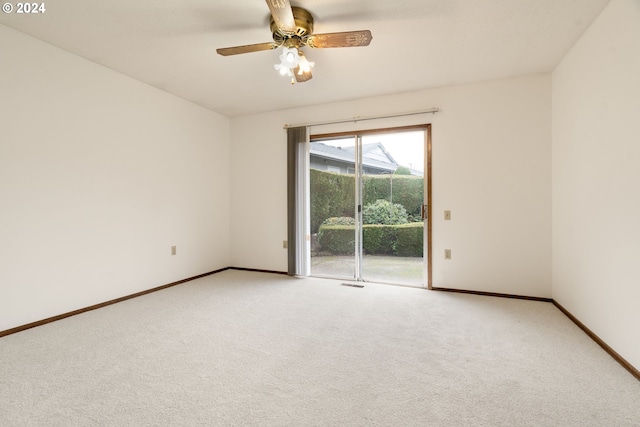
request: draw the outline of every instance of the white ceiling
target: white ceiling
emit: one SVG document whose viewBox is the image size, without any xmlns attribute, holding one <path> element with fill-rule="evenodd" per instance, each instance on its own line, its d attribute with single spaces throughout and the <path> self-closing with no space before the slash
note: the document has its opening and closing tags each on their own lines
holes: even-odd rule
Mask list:
<svg viewBox="0 0 640 427">
<path fill-rule="evenodd" d="M 466 83 L 470 82 L 552 71 L 569 49 L 603 9 L 609 0 L 294 0 L 291 4 L 308 9 L 315 17 L 315 33 L 370 29 L 374 37 L 369 47 L 306 50 L 306 56 L 316 64 L 312 81 L 293 86 L 273 68 L 280 51 L 266 51 L 227 57 L 216 55 L 215 48 L 271 41 L 268 6 L 263 0 L 54 0 L 45 2 L 47 12 L 37 15 L 0 14 L 0 23 L 16 29 L 124 74 L 228 116 L 233 116 Z"/>
</svg>

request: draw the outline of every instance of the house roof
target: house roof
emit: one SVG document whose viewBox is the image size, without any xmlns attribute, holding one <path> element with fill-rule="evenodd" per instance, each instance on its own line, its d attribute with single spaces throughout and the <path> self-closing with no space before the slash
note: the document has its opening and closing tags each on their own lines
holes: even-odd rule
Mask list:
<svg viewBox="0 0 640 427">
<path fill-rule="evenodd" d="M 363 144 L 362 156 L 363 166 L 375 168 L 393 172 L 399 165 L 387 151 L 381 142 Z M 350 163 L 355 163 L 355 158 L 354 147 L 345 147 L 341 148 L 329 145 L 319 142 L 311 142 L 310 155 L 312 156 Z"/>
</svg>

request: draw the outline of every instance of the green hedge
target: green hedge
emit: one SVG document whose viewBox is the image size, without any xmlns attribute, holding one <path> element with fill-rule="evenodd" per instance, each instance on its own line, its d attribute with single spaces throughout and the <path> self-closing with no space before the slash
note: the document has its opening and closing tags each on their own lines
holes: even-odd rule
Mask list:
<svg viewBox="0 0 640 427">
<path fill-rule="evenodd" d="M 325 219 L 332 217 L 354 217 L 355 177 L 351 175 L 322 171 L 311 169 L 310 174 L 310 181 L 311 203 L 310 209 L 311 233 L 316 233 Z M 404 206 L 408 214 L 413 217 L 418 217 L 420 213 L 420 207 L 423 202 L 423 177 L 400 175 L 364 175 L 363 180 L 363 205 L 368 205 L 379 199 L 389 200 Z"/>
<path fill-rule="evenodd" d="M 408 257 L 423 257 L 423 222 L 398 225 L 363 225 L 363 250 L 365 254 L 374 255 L 394 255 Z M 323 251 L 336 255 L 354 255 L 355 237 L 355 226 L 333 225 L 321 225 L 318 234 L 318 243 Z"/>
<path fill-rule="evenodd" d="M 388 200 L 395 204 L 399 204 L 403 205 L 409 215 L 416 216 L 420 215 L 420 207 L 423 202 L 424 186 L 422 177 L 402 175 L 365 175 L 363 178 L 363 205 L 367 205 L 379 199 Z"/>
<path fill-rule="evenodd" d="M 355 180 L 353 175 L 350 176 L 337 173 L 320 171 L 312 169 L 310 172 L 310 185 L 311 201 L 310 212 L 311 232 L 316 233 L 325 219 L 332 217 L 355 217 L 354 207 L 355 193 Z"/>
<path fill-rule="evenodd" d="M 397 234 L 397 239 L 394 244 L 394 253 L 398 256 L 410 257 L 417 256 L 423 256 L 424 240 L 424 223 L 421 222 L 412 223 L 395 226 Z"/>
<path fill-rule="evenodd" d="M 363 250 L 364 254 L 373 255 L 394 255 L 394 243 L 397 239 L 397 226 L 374 224 L 369 225 L 363 225 Z"/>
<path fill-rule="evenodd" d="M 333 225 L 321 225 L 318 234 L 318 243 L 322 251 L 327 251 L 335 255 L 355 255 L 355 226 Z"/>
</svg>

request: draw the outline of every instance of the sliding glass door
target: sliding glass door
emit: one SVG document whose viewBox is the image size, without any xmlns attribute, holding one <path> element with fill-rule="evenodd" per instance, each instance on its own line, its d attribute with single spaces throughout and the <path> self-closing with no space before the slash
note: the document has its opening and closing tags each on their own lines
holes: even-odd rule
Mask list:
<svg viewBox="0 0 640 427">
<path fill-rule="evenodd" d="M 326 139 L 310 142 L 310 217 L 311 239 L 311 275 L 337 278 L 354 279 L 357 271 L 356 238 L 358 231 L 356 227 L 356 186 L 357 180 L 355 154 L 357 138 L 355 136 L 350 138 Z"/>
<path fill-rule="evenodd" d="M 393 131 L 357 133 L 353 135 L 324 135 L 312 138 L 309 153 L 310 173 L 309 177 L 310 189 L 311 275 L 316 276 L 424 287 L 426 266 L 425 257 L 425 229 L 422 215 L 425 196 L 425 128 Z"/>
</svg>

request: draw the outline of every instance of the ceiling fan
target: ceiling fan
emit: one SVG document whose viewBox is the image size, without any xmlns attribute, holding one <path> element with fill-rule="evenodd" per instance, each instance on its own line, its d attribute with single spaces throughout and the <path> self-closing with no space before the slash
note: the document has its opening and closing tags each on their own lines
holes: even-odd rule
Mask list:
<svg viewBox="0 0 640 427">
<path fill-rule="evenodd" d="M 273 42 L 263 43 L 216 49 L 218 54 L 227 56 L 276 49 L 283 46 L 283 53 L 280 57 L 281 63 L 274 66 L 281 74 L 292 78 L 291 82 L 305 82 L 312 78 L 311 69 L 315 63 L 307 61 L 301 48 L 305 47 L 314 48 L 328 48 L 368 46 L 372 39 L 371 31 L 367 30 L 319 34 L 313 34 L 313 16 L 305 9 L 291 6 L 289 0 L 265 0 L 271 12 L 270 26 Z"/>
</svg>

